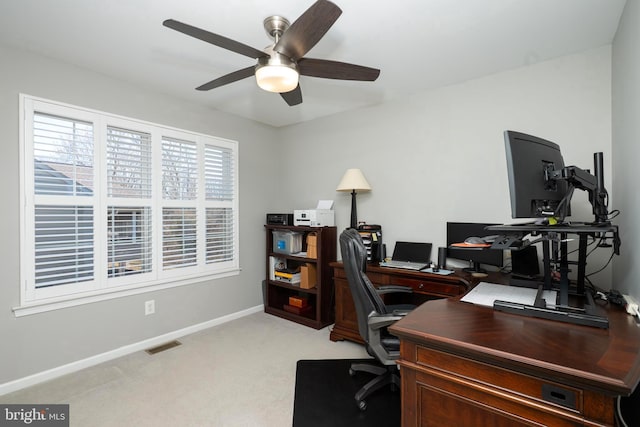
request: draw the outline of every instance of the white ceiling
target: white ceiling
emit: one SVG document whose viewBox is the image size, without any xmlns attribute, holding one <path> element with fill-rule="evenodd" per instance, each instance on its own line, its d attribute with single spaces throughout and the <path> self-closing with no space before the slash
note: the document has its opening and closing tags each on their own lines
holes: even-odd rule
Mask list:
<svg viewBox="0 0 640 427">
<path fill-rule="evenodd" d="M 260 90 L 252 77 L 206 92 L 193 90 L 199 85 L 254 63 L 251 59 L 192 38 L 163 26 L 164 19 L 172 18 L 236 40 L 260 50 L 271 43 L 261 23 L 267 16 L 278 14 L 293 22 L 312 4 L 311 0 L 0 0 L 0 43 L 38 53 L 99 72 L 160 92 L 278 127 L 379 103 L 418 91 L 447 85 L 560 56 L 611 44 L 626 0 L 398 0 L 391 2 L 364 0 L 333 0 L 344 12 L 326 35 L 306 56 L 352 63 L 381 69 L 380 77 L 374 82 L 349 82 L 301 76 L 303 98 L 302 105 L 289 107 L 279 95 Z"/>
</svg>

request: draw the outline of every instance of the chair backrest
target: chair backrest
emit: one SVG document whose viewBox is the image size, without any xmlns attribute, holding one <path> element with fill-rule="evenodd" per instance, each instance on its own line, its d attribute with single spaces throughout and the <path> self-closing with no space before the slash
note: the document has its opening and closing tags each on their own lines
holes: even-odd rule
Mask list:
<svg viewBox="0 0 640 427">
<path fill-rule="evenodd" d="M 366 248 L 359 233 L 354 228 L 349 228 L 342 232 L 339 239 L 343 264 L 356 310 L 357 316 L 359 333 L 365 342 L 369 343 L 368 322 L 368 318 L 371 313 L 386 314 L 387 310 L 384 302 L 367 276 L 365 272 L 367 257 Z"/>
</svg>

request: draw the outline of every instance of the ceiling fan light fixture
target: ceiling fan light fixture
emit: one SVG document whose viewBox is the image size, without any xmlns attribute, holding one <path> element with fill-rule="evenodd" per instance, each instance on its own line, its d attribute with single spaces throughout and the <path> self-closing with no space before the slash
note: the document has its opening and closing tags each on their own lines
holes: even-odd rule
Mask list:
<svg viewBox="0 0 640 427">
<path fill-rule="evenodd" d="M 280 93 L 288 92 L 293 90 L 298 86 L 299 74 L 294 68 L 284 65 L 268 65 L 264 66 L 259 66 L 256 70 L 255 74 L 257 83 L 260 88 L 266 91 Z"/>
<path fill-rule="evenodd" d="M 284 56 L 272 50 L 272 45 L 264 50 L 271 56 L 267 57 L 259 58 L 255 71 L 255 75 L 258 86 L 265 91 L 280 93 L 290 92 L 298 86 L 299 78 L 299 74 L 297 70 L 295 62 Z"/>
</svg>

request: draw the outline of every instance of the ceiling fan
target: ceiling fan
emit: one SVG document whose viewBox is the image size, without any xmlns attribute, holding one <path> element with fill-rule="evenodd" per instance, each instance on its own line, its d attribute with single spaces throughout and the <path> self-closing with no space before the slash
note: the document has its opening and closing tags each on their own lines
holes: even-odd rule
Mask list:
<svg viewBox="0 0 640 427">
<path fill-rule="evenodd" d="M 255 75 L 257 83 L 264 90 L 279 93 L 290 107 L 302 103 L 302 94 L 299 83 L 299 75 L 342 80 L 375 81 L 381 70 L 358 65 L 329 60 L 308 58 L 303 57 L 318 42 L 341 15 L 342 10 L 332 2 L 325 0 L 318 0 L 309 8 L 291 25 L 287 19 L 280 16 L 269 16 L 264 21 L 264 28 L 275 42 L 262 51 L 223 36 L 171 19 L 165 20 L 162 25 L 217 46 L 257 60 L 257 64 L 236 71 L 215 79 L 196 88 L 197 90 L 206 91 Z"/>
</svg>

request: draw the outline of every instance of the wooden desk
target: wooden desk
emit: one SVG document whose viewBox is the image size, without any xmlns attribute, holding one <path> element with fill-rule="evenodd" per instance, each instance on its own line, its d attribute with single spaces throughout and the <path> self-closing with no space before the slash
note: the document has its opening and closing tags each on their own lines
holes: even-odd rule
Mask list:
<svg viewBox="0 0 640 427">
<path fill-rule="evenodd" d="M 386 295 L 384 297 L 387 303 L 409 302 L 418 305 L 428 300 L 456 296 L 466 293 L 471 284 L 475 284 L 479 280 L 466 273 L 458 272 L 453 275 L 446 276 L 415 271 L 367 265 L 367 275 L 376 287 L 387 285 L 399 285 L 412 287 L 414 293 L 410 296 L 406 294 Z M 333 269 L 335 296 L 335 324 L 330 335 L 331 341 L 348 340 L 363 343 L 358 331 L 356 311 L 342 262 L 334 262 L 329 264 Z M 392 301 L 393 297 L 406 299 L 403 301 Z"/>
<path fill-rule="evenodd" d="M 614 403 L 616 395 L 630 395 L 640 379 L 640 329 L 632 317 L 618 306 L 607 309 L 610 325 L 609 330 L 504 313 L 462 302 L 455 298 L 427 302 L 393 325 L 389 331 L 401 338 L 401 356 L 398 362 L 401 368 L 402 427 L 436 426 L 614 426 Z"/>
</svg>

